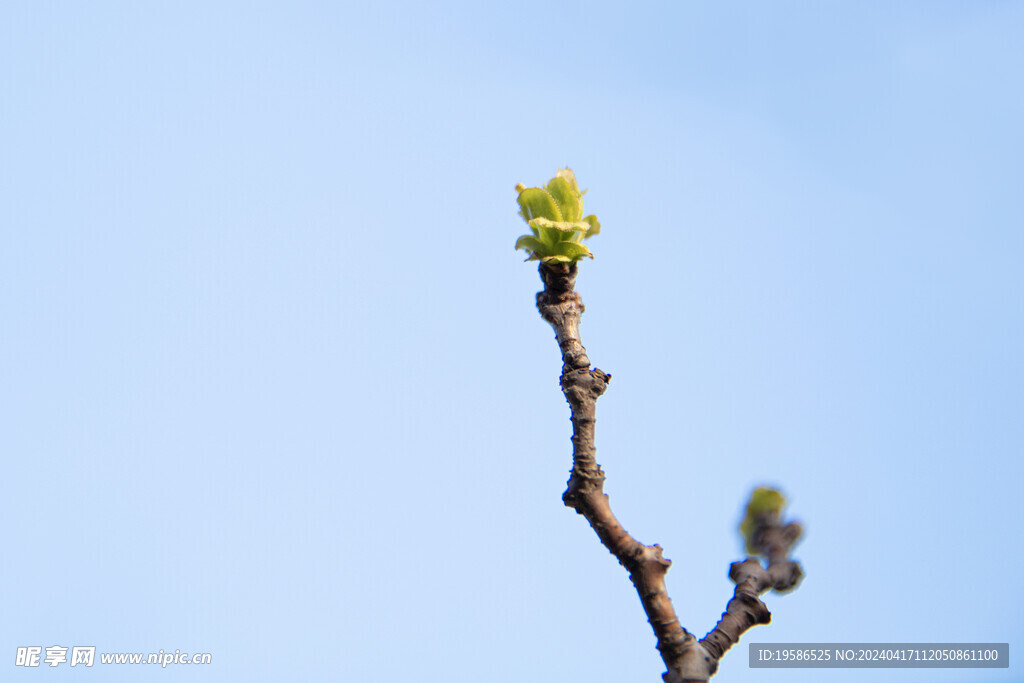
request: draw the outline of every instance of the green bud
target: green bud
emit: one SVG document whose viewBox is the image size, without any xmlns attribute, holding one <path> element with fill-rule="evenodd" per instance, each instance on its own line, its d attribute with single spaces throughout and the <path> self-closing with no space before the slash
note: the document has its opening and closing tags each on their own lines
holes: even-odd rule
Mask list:
<svg viewBox="0 0 1024 683">
<path fill-rule="evenodd" d="M 574 173 L 568 168 L 558 170 L 556 176 L 549 181 L 545 187 L 527 188 L 521 183 L 516 186 L 521 215 L 534 234 L 521 236 L 516 243 L 516 249 L 523 249 L 531 252 L 527 260 L 540 260 L 546 263 L 571 263 L 586 257 L 594 258 L 592 253 L 581 241 L 600 232 L 600 224 L 595 215 L 583 216 L 583 193 L 579 189 Z"/>
<path fill-rule="evenodd" d="M 786 502 L 785 498 L 779 491 L 763 487 L 759 487 L 752 492 L 746 511 L 746 515 L 740 526 L 740 531 L 746 543 L 747 552 L 751 554 L 757 554 L 758 550 L 753 544 L 753 536 L 758 526 L 758 518 L 769 514 L 779 515 Z"/>
</svg>

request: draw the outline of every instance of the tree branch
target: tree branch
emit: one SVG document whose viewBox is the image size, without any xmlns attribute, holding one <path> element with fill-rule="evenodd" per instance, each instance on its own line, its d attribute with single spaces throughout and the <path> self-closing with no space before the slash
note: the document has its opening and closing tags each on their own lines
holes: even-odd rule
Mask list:
<svg viewBox="0 0 1024 683">
<path fill-rule="evenodd" d="M 732 565 L 730 575 L 737 585 L 734 595 L 720 621 L 706 637 L 699 641 L 680 624 L 666 589 L 665 576 L 671 564 L 658 545 L 644 545 L 632 537 L 621 525 L 611 510 L 608 497 L 603 491 L 605 476 L 596 460 L 594 437 L 597 399 L 606 391 L 611 375 L 592 367 L 579 335 L 580 318 L 585 309 L 579 294 L 574 291 L 577 266 L 573 264 L 541 264 L 538 269 L 545 289 L 537 294 L 537 306 L 541 315 L 554 329 L 563 359 L 560 385 L 571 409 L 573 456 L 573 467 L 562 501 L 585 517 L 603 544 L 629 573 L 657 640 L 657 647 L 668 671 L 662 676 L 666 683 L 694 683 L 708 681 L 717 669 L 719 658 L 753 625 L 770 621 L 770 613 L 757 596 L 769 587 L 784 590 L 794 586 L 800 575 L 799 567 L 786 558 L 788 551 L 799 535 L 799 526 L 778 527 L 776 513 L 774 526 L 788 533 L 772 531 L 771 519 L 763 519 L 757 537 L 770 561 L 767 571 L 753 558 Z"/>
<path fill-rule="evenodd" d="M 750 557 L 743 561 L 733 563 L 730 567 L 730 577 L 736 585 L 734 595 L 716 626 L 700 642 L 717 660 L 736 643 L 744 632 L 755 625 L 770 623 L 771 615 L 767 607 L 758 596 L 769 589 L 784 592 L 794 589 L 802 577 L 802 571 L 799 564 L 788 560 L 788 554 L 799 538 L 802 532 L 800 525 L 794 522 L 784 526 L 780 524 L 778 511 L 771 511 L 758 517 L 753 543 L 759 553 L 768 557 L 768 566 L 766 570 L 757 559 Z"/>
</svg>

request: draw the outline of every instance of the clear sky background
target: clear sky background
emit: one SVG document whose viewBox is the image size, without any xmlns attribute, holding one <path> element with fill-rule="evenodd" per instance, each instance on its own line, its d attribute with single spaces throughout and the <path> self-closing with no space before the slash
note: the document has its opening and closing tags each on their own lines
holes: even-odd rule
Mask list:
<svg viewBox="0 0 1024 683">
<path fill-rule="evenodd" d="M 1010 641 L 1014 668 L 996 671 L 790 671 L 791 681 L 1021 681 L 1024 410 L 1023 5 L 1011 2 L 419 3 L 3 2 L 0 24 L 0 510 L 5 548 L 0 555 L 0 679 L 7 681 L 657 681 L 664 668 L 628 576 L 560 499 L 570 467 L 569 412 L 558 386 L 559 350 L 533 304 L 541 281 L 512 245 L 527 228 L 516 213 L 514 184 L 537 185 L 571 165 L 603 225 L 577 283 L 587 307 L 581 331 L 592 361 L 615 377 L 598 406 L 598 450 L 613 508 L 630 532 L 674 560 L 667 585 L 684 627 L 703 637 L 733 594 L 727 566 L 743 556 L 736 529 L 748 491 L 763 482 L 782 486 L 807 533 L 796 553 L 807 574 L 796 593 L 765 596 L 774 622 L 748 632 L 715 681 L 780 681 L 780 674 L 747 669 L 747 642 Z M 211 652 L 211 667 L 15 668 L 15 649 L 27 645 L 95 645 L 98 652 Z"/>
</svg>

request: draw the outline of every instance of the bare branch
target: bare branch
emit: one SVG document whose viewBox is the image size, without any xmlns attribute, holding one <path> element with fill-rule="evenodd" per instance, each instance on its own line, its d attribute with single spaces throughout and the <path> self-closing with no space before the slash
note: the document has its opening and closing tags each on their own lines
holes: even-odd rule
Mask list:
<svg viewBox="0 0 1024 683">
<path fill-rule="evenodd" d="M 736 591 L 718 625 L 700 642 L 680 624 L 666 589 L 665 576 L 671 564 L 658 545 L 644 545 L 631 536 L 612 513 L 608 497 L 603 491 L 605 476 L 597 462 L 594 438 L 597 400 L 607 389 L 611 375 L 591 366 L 580 337 L 579 326 L 584 307 L 579 294 L 574 291 L 577 266 L 573 264 L 540 264 L 539 271 L 545 289 L 537 294 L 537 306 L 541 315 L 554 328 L 563 361 L 560 385 L 571 409 L 573 456 L 573 467 L 562 501 L 585 517 L 603 544 L 626 569 L 642 603 L 657 640 L 657 647 L 667 668 L 663 678 L 668 683 L 694 683 L 708 681 L 717 669 L 719 659 L 751 625 L 770 622 L 770 614 L 758 595 L 769 588 L 784 590 L 794 587 L 800 576 L 799 566 L 789 561 L 786 555 L 800 534 L 799 525 L 778 526 L 778 514 L 760 519 L 756 537 L 759 547 L 770 560 L 767 570 L 753 557 L 732 565 L 730 575 L 736 583 Z"/>
<path fill-rule="evenodd" d="M 757 559 L 751 557 L 730 566 L 730 577 L 736 585 L 734 595 L 716 626 L 700 641 L 717 660 L 737 642 L 743 633 L 754 625 L 770 623 L 771 616 L 767 607 L 758 596 L 769 589 L 784 592 L 795 588 L 802 577 L 802 571 L 798 563 L 789 560 L 788 555 L 803 531 L 798 523 L 792 523 L 782 526 L 779 521 L 779 512 L 774 510 L 757 517 L 757 529 L 753 533 L 753 543 L 757 551 L 768 558 L 767 570 Z"/>
<path fill-rule="evenodd" d="M 537 294 L 537 306 L 542 316 L 554 328 L 563 359 L 561 387 L 571 409 L 573 456 L 573 469 L 562 501 L 586 518 L 604 545 L 628 571 L 656 636 L 658 649 L 670 672 L 679 672 L 680 676 L 665 678 L 669 681 L 682 681 L 681 672 L 685 653 L 699 647 L 695 637 L 680 626 L 665 586 L 664 578 L 671 562 L 663 557 L 661 546 L 641 544 L 624 529 L 612 512 L 607 495 L 603 493 L 604 474 L 596 461 L 594 438 L 596 402 L 607 388 L 611 375 L 590 367 L 590 362 L 579 336 L 579 322 L 584 309 L 580 296 L 574 290 L 577 267 L 573 265 L 540 265 L 539 270 L 545 289 Z"/>
</svg>

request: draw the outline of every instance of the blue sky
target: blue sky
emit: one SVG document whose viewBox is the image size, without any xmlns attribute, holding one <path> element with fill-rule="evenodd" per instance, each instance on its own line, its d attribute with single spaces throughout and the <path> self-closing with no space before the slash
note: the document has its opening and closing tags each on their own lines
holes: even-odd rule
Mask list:
<svg viewBox="0 0 1024 683">
<path fill-rule="evenodd" d="M 598 405 L 597 447 L 614 509 L 628 530 L 675 561 L 667 585 L 685 628 L 704 636 L 732 595 L 726 568 L 742 554 L 736 527 L 749 489 L 765 482 L 782 486 L 807 533 L 796 554 L 808 575 L 796 593 L 766 596 L 774 623 L 748 632 L 715 681 L 768 681 L 773 675 L 746 667 L 747 642 L 998 642 L 1021 643 L 1019 566 L 1024 442 L 1024 239 L 1021 5 L 998 2 L 444 4 L 5 2 L 0 10 L 0 444 L 3 455 L 0 648 L 12 662 L 19 645 L 95 645 L 98 652 L 212 652 L 211 667 L 5 668 L 3 680 L 186 681 L 468 681 L 657 680 L 663 669 L 637 598 L 622 570 L 560 499 L 570 464 L 568 408 L 558 388 L 559 351 L 532 304 L 540 279 L 511 247 L 526 227 L 516 214 L 514 184 L 537 185 L 571 165 L 603 225 L 577 283 L 587 308 L 581 331 L 591 359 L 615 378 Z M 996 671 L 792 671 L 787 681 L 1018 681 L 1018 667 Z"/>
</svg>

